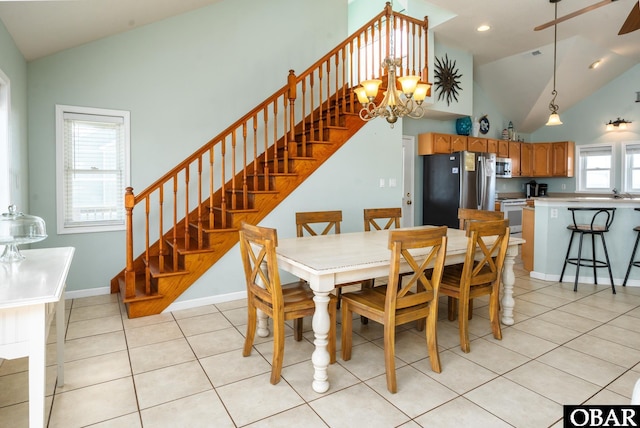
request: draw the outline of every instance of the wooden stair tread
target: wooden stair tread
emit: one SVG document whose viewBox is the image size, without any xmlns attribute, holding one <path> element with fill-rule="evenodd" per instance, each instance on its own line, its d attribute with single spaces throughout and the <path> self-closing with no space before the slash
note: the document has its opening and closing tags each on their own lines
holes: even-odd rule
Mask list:
<svg viewBox="0 0 640 428">
<path fill-rule="evenodd" d="M 145 280 L 144 275 L 137 275 L 135 285 L 135 296 L 133 297 L 127 298 L 121 293 L 122 302 L 126 304 L 129 303 L 145 301 L 161 299 L 165 296 L 158 293 L 147 295 L 145 291 Z M 119 278 L 119 282 L 123 282 L 125 278 Z M 124 288 L 121 283 L 120 290 Z"/>
<path fill-rule="evenodd" d="M 165 262 L 164 272 L 160 272 L 159 259 L 158 257 L 153 257 L 147 261 L 145 261 L 148 265 L 149 270 L 153 278 L 157 278 L 175 276 L 188 274 L 190 272 L 187 270 L 181 269 L 174 271 L 171 263 Z"/>
</svg>

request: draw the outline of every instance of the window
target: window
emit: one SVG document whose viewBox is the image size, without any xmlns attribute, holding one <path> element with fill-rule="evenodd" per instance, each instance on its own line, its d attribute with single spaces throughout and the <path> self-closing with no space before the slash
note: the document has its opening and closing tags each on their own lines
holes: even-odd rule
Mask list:
<svg viewBox="0 0 640 428">
<path fill-rule="evenodd" d="M 600 192 L 612 190 L 613 177 L 614 173 L 612 159 L 612 146 L 608 145 L 599 145 L 597 146 L 580 146 L 577 148 L 578 154 L 578 166 L 579 172 L 577 189 L 580 191 L 589 191 Z"/>
<path fill-rule="evenodd" d="M 58 234 L 121 230 L 125 229 L 124 191 L 129 182 L 129 135 L 130 129 L 129 112 L 57 105 L 56 110 L 57 211 Z"/>
<path fill-rule="evenodd" d="M 634 143 L 627 143 L 623 145 L 624 154 L 623 155 L 624 172 L 623 181 L 623 191 L 629 193 L 640 193 L 640 145 L 639 141 Z"/>
</svg>

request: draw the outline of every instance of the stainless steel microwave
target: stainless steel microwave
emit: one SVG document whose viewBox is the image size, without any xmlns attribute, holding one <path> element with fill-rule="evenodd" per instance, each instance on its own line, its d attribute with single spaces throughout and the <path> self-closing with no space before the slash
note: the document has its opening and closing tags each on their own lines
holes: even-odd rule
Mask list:
<svg viewBox="0 0 640 428">
<path fill-rule="evenodd" d="M 512 178 L 512 162 L 510 158 L 496 158 L 496 178 Z"/>
</svg>

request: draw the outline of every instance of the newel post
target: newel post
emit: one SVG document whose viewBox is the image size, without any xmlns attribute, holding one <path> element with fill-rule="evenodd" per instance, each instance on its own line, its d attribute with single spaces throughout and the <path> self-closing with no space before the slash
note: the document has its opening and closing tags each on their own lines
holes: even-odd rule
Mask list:
<svg viewBox="0 0 640 428">
<path fill-rule="evenodd" d="M 132 186 L 126 188 L 124 204 L 125 205 L 126 239 L 126 257 L 125 280 L 125 299 L 135 297 L 135 276 L 133 250 L 133 210 L 135 203 L 135 199 Z"/>
<path fill-rule="evenodd" d="M 433 86 L 429 83 L 428 66 L 429 57 L 428 34 L 428 30 L 429 26 L 428 17 L 425 15 L 423 24 L 424 40 L 424 47 L 425 51 L 424 56 L 424 67 L 422 70 L 421 81 L 425 83 L 429 84 L 429 88 L 427 91 L 427 96 L 431 96 L 431 86 Z"/>
<path fill-rule="evenodd" d="M 297 97 L 296 76 L 293 70 L 289 70 L 289 74 L 287 79 L 288 85 L 289 113 L 289 128 L 290 126 L 289 135 L 289 145 L 288 149 L 294 153 L 297 153 L 295 138 L 295 101 Z"/>
</svg>

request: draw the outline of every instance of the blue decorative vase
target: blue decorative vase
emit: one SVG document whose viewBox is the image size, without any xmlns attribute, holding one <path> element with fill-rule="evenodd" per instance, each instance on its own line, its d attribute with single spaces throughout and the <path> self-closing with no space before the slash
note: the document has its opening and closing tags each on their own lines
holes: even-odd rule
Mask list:
<svg viewBox="0 0 640 428">
<path fill-rule="evenodd" d="M 466 135 L 466 136 L 470 135 L 471 130 L 472 126 L 472 122 L 471 117 L 467 116 L 468 117 L 458 118 L 456 121 L 456 131 L 458 135 Z"/>
</svg>

